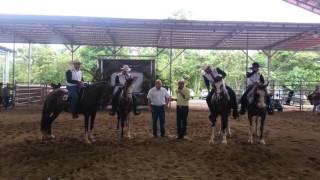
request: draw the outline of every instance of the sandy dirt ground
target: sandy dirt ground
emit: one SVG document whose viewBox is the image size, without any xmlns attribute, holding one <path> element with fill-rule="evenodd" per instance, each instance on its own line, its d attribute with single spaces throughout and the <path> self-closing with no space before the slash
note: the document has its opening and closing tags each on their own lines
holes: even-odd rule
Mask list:
<svg viewBox="0 0 320 180">
<path fill-rule="evenodd" d="M 73 120 L 70 114 L 64 113 L 56 120 L 53 126 L 56 139 L 52 142 L 41 142 L 40 137 L 40 114 L 41 106 L 37 107 L 23 107 L 0 112 L 0 180 L 15 179 L 28 179 L 32 180 L 41 179 L 127 179 L 159 179 L 163 180 L 179 179 L 183 180 L 188 179 L 250 179 L 254 180 L 271 179 L 284 179 L 288 180 L 299 179 L 320 179 L 320 115 L 316 115 L 310 112 L 278 112 L 267 118 L 265 130 L 266 145 L 255 144 L 251 145 L 247 143 L 248 137 L 248 121 L 244 116 L 238 120 L 231 120 L 232 135 L 227 145 L 221 144 L 221 138 L 215 145 L 208 145 L 211 129 L 208 119 L 208 112 L 198 107 L 192 108 L 189 115 L 188 130 L 189 140 L 175 140 L 176 127 L 174 110 L 166 114 L 167 121 L 166 125 L 168 137 L 151 140 L 151 116 L 149 112 L 144 111 L 142 115 L 131 117 L 133 139 L 125 138 L 121 140 L 117 131 L 115 118 L 110 116 L 105 112 L 99 112 L 97 116 L 95 131 L 97 142 L 91 145 L 85 144 L 83 140 L 83 119 Z"/>
</svg>

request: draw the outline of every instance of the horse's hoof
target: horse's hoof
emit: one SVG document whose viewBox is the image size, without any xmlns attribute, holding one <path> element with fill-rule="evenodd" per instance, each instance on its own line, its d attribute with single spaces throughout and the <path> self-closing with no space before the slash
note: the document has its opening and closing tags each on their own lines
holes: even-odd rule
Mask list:
<svg viewBox="0 0 320 180">
<path fill-rule="evenodd" d="M 51 135 L 49 135 L 50 140 L 51 139 L 55 139 L 55 137 L 52 133 Z"/>
<path fill-rule="evenodd" d="M 89 135 L 89 140 L 92 142 L 96 142 L 96 140 L 92 134 L 90 137 Z"/>
<path fill-rule="evenodd" d="M 248 143 L 253 144 L 253 139 L 249 139 L 248 142 Z"/>
<path fill-rule="evenodd" d="M 87 139 L 85 139 L 85 144 L 89 144 L 90 146 L 91 142 L 91 141 Z"/>
<path fill-rule="evenodd" d="M 215 143 L 214 140 L 209 140 L 209 144 L 214 144 Z"/>
<path fill-rule="evenodd" d="M 264 139 L 262 139 L 260 140 L 260 144 L 261 144 L 265 145 L 266 143 Z"/>
<path fill-rule="evenodd" d="M 222 143 L 223 144 L 227 144 L 227 140 L 223 140 Z"/>
</svg>

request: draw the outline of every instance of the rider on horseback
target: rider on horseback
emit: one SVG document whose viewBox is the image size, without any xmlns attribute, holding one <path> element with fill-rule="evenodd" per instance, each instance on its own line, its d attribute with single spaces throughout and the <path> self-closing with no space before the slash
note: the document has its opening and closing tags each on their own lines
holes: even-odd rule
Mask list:
<svg viewBox="0 0 320 180">
<path fill-rule="evenodd" d="M 256 62 L 254 62 L 250 68 L 253 71 L 251 72 L 247 72 L 247 86 L 246 90 L 242 96 L 240 102 L 241 100 L 241 106 L 240 113 L 241 115 L 245 114 L 247 106 L 247 100 L 248 96 L 253 96 L 253 94 L 251 93 L 253 89 L 254 88 L 258 85 L 262 85 L 265 83 L 263 75 L 259 72 L 260 65 Z M 271 106 L 271 99 L 269 95 L 266 96 L 266 100 L 267 110 L 269 114 L 273 114 L 273 110 Z M 267 95 L 267 92 L 266 93 Z"/>
<path fill-rule="evenodd" d="M 81 88 L 84 87 L 82 72 L 80 69 L 80 66 L 81 64 L 79 60 L 77 60 L 70 62 L 72 63 L 70 69 L 66 71 L 67 88 L 68 92 L 68 97 L 71 98 L 71 110 L 73 119 L 78 118 L 78 108 L 79 96 Z"/>
<path fill-rule="evenodd" d="M 215 68 L 208 65 L 204 65 L 202 68 L 202 74 L 207 88 L 209 93 L 208 94 L 206 100 L 207 104 L 210 110 L 210 106 L 212 99 L 212 97 L 214 93 L 214 89 L 212 88 L 216 82 L 223 81 L 223 89 L 221 89 L 227 93 L 225 94 L 228 94 L 233 96 L 235 97 L 229 97 L 232 99 L 236 99 L 235 93 L 234 92 L 230 87 L 225 85 L 224 82 L 224 78 L 226 77 L 226 73 L 224 71 L 217 67 Z M 236 117 L 238 116 L 238 112 L 234 112 L 233 116 Z M 210 87 L 210 83 L 211 85 L 211 90 Z M 210 117 L 211 119 L 211 114 Z"/>
<path fill-rule="evenodd" d="M 127 65 L 123 65 L 122 69 L 121 67 L 122 72 L 118 74 L 117 75 L 115 79 L 115 84 L 112 101 L 112 110 L 109 114 L 113 116 L 114 116 L 117 110 L 118 104 L 118 99 L 122 89 L 124 86 L 124 85 L 129 78 L 131 78 L 131 74 L 129 73 L 131 70 L 131 68 Z M 137 111 L 136 97 L 132 94 L 133 106 L 133 110 L 135 115 L 139 115 L 141 113 Z"/>
</svg>

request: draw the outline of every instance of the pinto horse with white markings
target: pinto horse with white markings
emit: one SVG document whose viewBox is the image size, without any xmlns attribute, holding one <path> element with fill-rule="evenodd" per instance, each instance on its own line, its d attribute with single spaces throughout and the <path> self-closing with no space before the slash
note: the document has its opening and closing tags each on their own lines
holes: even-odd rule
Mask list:
<svg viewBox="0 0 320 180">
<path fill-rule="evenodd" d="M 221 126 L 222 138 L 223 136 L 222 141 L 223 144 L 227 144 L 227 134 L 228 132 L 230 136 L 230 129 L 228 130 L 229 125 L 228 124 L 228 118 L 231 112 L 232 109 L 233 111 L 233 118 L 235 119 L 239 116 L 238 113 L 238 108 L 237 103 L 236 96 L 233 90 L 229 87 L 224 84 L 224 80 L 222 79 L 219 81 L 214 83 L 213 87 L 212 88 L 213 94 L 209 106 L 211 114 L 209 118 L 212 124 L 212 134 L 209 143 L 212 144 L 214 143 L 215 135 L 215 126 L 216 120 L 219 115 L 221 116 Z"/>
<path fill-rule="evenodd" d="M 120 94 L 119 95 L 117 101 L 118 101 L 117 110 L 117 129 L 121 128 L 121 137 L 123 137 L 125 125 L 128 127 L 128 131 L 127 131 L 129 139 L 131 137 L 130 130 L 129 120 L 130 112 L 132 111 L 133 101 L 133 96 L 132 98 L 133 92 L 133 83 L 135 82 L 136 78 L 132 77 L 134 78 L 131 78 L 127 79 L 124 85 L 119 91 Z"/>
<path fill-rule="evenodd" d="M 260 138 L 259 139 L 261 144 L 265 144 L 265 141 L 263 136 L 264 130 L 264 125 L 266 117 L 267 111 L 266 99 L 268 95 L 266 89 L 268 85 L 268 82 L 266 85 L 262 84 L 257 84 L 248 95 L 247 99 L 248 103 L 248 108 L 247 106 L 248 111 L 249 129 L 249 138 L 248 142 L 252 144 L 254 143 L 254 140 L 253 135 L 254 137 L 253 128 L 253 117 L 257 117 L 255 119 L 255 135 Z M 259 124 L 259 120 L 260 118 L 260 122 Z M 261 124 L 260 125 L 260 126 L 257 125 Z"/>
<path fill-rule="evenodd" d="M 84 114 L 84 121 L 85 133 L 84 137 L 87 144 L 90 144 L 95 141 L 93 134 L 94 123 L 97 111 L 102 102 L 108 101 L 110 95 L 112 91 L 112 87 L 111 87 L 109 82 L 103 82 L 97 82 L 88 86 L 84 88 L 80 94 L 79 107 L 78 105 L 79 113 Z M 41 126 L 42 138 L 45 140 L 54 138 L 54 135 L 52 133 L 52 124 L 62 111 L 67 111 L 70 105 L 70 103 L 64 100 L 64 95 L 66 94 L 65 90 L 61 89 L 56 86 L 51 86 L 55 88 L 46 98 L 43 106 L 41 122 Z"/>
</svg>

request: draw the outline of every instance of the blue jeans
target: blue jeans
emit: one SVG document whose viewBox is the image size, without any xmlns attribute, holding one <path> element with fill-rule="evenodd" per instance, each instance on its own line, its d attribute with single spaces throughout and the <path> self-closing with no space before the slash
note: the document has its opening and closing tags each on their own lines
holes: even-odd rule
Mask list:
<svg viewBox="0 0 320 180">
<path fill-rule="evenodd" d="M 78 112 L 78 107 L 77 109 L 78 105 L 79 97 L 80 87 L 78 86 L 67 86 L 68 93 L 68 97 L 71 98 L 71 111 L 73 114 L 77 114 Z"/>
<path fill-rule="evenodd" d="M 189 110 L 188 106 L 177 106 L 176 114 L 177 128 L 177 134 L 179 138 L 180 138 L 186 135 L 187 127 L 187 119 Z"/>
<path fill-rule="evenodd" d="M 162 138 L 165 134 L 165 106 L 158 106 L 152 105 L 152 125 L 153 133 L 153 137 L 157 137 L 157 123 L 159 117 L 160 123 L 160 130 L 161 136 Z"/>
</svg>

